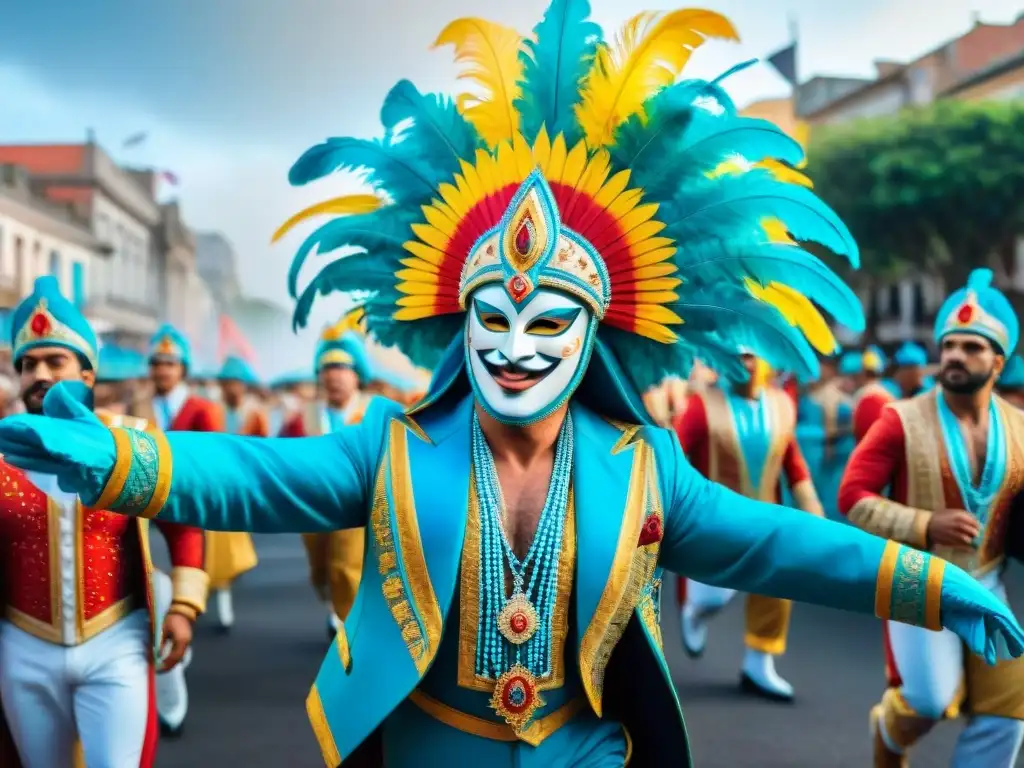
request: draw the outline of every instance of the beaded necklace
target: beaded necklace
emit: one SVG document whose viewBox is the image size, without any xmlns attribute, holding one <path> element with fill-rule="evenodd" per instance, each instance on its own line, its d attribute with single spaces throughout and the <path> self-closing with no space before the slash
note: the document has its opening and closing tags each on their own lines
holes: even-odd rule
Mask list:
<svg viewBox="0 0 1024 768">
<path fill-rule="evenodd" d="M 569 493 L 574 443 L 571 417 L 567 415 L 557 439 L 552 474 L 547 496 L 532 544 L 521 561 L 516 555 L 504 530 L 505 505 L 493 457 L 477 418 L 474 413 L 472 443 L 474 479 L 481 509 L 479 616 L 475 666 L 477 675 L 497 681 L 490 705 L 517 731 L 523 728 L 543 702 L 537 692 L 537 679 L 550 676 L 552 668 L 552 628 Z M 512 577 L 512 594 L 508 594 L 506 583 L 506 564 Z"/>
</svg>

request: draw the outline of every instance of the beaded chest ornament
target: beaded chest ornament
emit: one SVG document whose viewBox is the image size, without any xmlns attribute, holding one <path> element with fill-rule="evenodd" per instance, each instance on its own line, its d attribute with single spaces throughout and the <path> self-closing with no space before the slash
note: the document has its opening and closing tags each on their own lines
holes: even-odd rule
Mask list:
<svg viewBox="0 0 1024 768">
<path fill-rule="evenodd" d="M 472 444 L 474 481 L 477 487 L 481 508 L 479 622 L 475 665 L 477 674 L 497 681 L 489 704 L 516 732 L 521 731 L 544 702 L 539 694 L 538 680 L 551 675 L 553 654 L 561 651 L 552 647 L 552 628 L 570 487 L 574 443 L 571 417 L 567 415 L 558 437 L 550 485 L 533 541 L 522 561 L 517 557 L 506 535 L 503 521 L 505 506 L 493 457 L 478 420 L 474 414 Z M 508 595 L 506 580 L 506 562 L 512 581 L 512 594 Z"/>
</svg>

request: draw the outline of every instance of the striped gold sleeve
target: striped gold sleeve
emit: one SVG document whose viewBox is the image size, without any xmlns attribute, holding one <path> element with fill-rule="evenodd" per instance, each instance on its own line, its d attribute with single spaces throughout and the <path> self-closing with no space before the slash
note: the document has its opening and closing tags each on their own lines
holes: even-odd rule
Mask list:
<svg viewBox="0 0 1024 768">
<path fill-rule="evenodd" d="M 203 569 L 199 568 L 180 566 L 176 566 L 171 569 L 172 593 L 172 603 L 188 606 L 198 614 L 205 613 L 209 582 L 209 576 Z"/>
<path fill-rule="evenodd" d="M 876 586 L 875 611 L 878 618 L 924 627 L 937 631 L 941 629 L 940 604 L 945 561 L 893 541 L 888 541 L 878 571 Z"/>
<path fill-rule="evenodd" d="M 115 441 L 116 456 L 114 468 L 93 508 L 112 511 L 147 518 L 155 517 L 166 503 L 170 491 L 172 467 L 171 451 L 165 435 L 158 431 L 144 431 L 120 427 L 110 429 Z"/>
<path fill-rule="evenodd" d="M 911 507 L 877 496 L 860 499 L 849 511 L 848 518 L 854 525 L 882 537 L 907 544 L 918 549 L 926 549 L 928 524 L 932 514 L 928 511 Z"/>
</svg>

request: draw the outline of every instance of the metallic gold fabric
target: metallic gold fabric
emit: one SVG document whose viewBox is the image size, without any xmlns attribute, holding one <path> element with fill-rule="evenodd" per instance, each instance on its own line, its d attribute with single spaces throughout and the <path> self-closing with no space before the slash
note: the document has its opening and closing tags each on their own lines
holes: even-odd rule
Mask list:
<svg viewBox="0 0 1024 768">
<path fill-rule="evenodd" d="M 748 594 L 746 599 L 745 618 L 746 629 L 745 634 L 745 643 L 748 648 L 772 655 L 781 655 L 785 653 L 792 606 L 792 601 L 752 594 Z"/>
</svg>

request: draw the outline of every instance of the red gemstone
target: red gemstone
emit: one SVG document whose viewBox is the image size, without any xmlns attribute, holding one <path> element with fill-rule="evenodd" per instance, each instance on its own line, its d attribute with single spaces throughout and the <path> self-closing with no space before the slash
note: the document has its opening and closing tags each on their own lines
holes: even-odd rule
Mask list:
<svg viewBox="0 0 1024 768">
<path fill-rule="evenodd" d="M 531 283 L 525 276 L 518 274 L 511 277 L 506 284 L 509 292 L 514 301 L 517 303 L 521 302 L 531 290 Z"/>
<path fill-rule="evenodd" d="M 661 520 L 657 515 L 651 514 L 645 521 L 641 529 L 638 546 L 644 546 L 655 543 L 661 540 L 663 534 Z"/>
<path fill-rule="evenodd" d="M 521 256 L 525 256 L 529 254 L 533 243 L 533 223 L 528 212 L 524 217 L 515 235 L 515 247 L 517 251 Z"/>
<path fill-rule="evenodd" d="M 502 701 L 506 709 L 513 713 L 525 712 L 532 703 L 534 696 L 534 691 L 530 681 L 521 676 L 514 676 L 506 682 L 502 695 Z"/>
<path fill-rule="evenodd" d="M 973 308 L 971 305 L 965 304 L 959 310 L 957 314 L 957 320 L 961 323 L 965 324 L 970 322 L 973 316 Z"/>
<path fill-rule="evenodd" d="M 522 613 L 517 612 L 510 617 L 509 625 L 514 632 L 518 634 L 525 632 L 529 625 L 529 619 Z"/>
<path fill-rule="evenodd" d="M 30 322 L 30 329 L 34 335 L 39 336 L 45 335 L 50 329 L 50 323 L 47 317 L 41 313 L 37 313 L 32 318 Z"/>
</svg>

